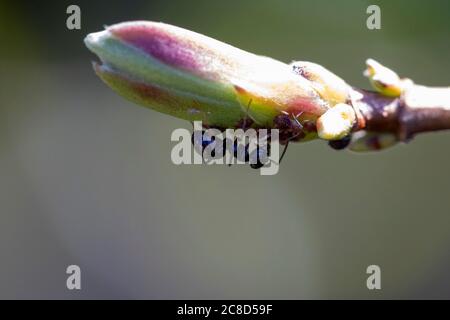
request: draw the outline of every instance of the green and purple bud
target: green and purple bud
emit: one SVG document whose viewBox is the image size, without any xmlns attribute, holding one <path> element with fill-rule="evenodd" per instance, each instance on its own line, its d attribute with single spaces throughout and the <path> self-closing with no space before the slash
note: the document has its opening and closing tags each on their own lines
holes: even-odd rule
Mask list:
<svg viewBox="0 0 450 320">
<path fill-rule="evenodd" d="M 259 126 L 271 127 L 274 117 L 283 112 L 294 115 L 301 114 L 304 119 L 316 119 L 327 111 L 331 106 L 315 89 L 309 80 L 294 73 L 289 65 L 270 58 L 252 54 L 205 36 L 177 27 L 161 23 L 139 21 L 113 25 L 100 32 L 89 34 L 85 40 L 87 47 L 99 57 L 102 63 L 94 63 L 95 70 L 105 83 L 124 97 L 136 103 L 173 116 L 191 121 L 200 120 L 209 126 L 233 128 L 248 114 Z"/>
</svg>

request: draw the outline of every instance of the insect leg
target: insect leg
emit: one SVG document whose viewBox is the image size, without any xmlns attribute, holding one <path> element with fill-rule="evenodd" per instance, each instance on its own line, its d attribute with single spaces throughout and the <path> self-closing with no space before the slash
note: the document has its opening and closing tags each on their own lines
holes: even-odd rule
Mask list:
<svg viewBox="0 0 450 320">
<path fill-rule="evenodd" d="M 247 129 L 247 124 L 249 116 L 248 115 L 252 101 L 254 100 L 252 99 L 250 99 L 247 105 L 245 117 L 243 120 L 241 129 L 244 131 Z M 236 158 L 237 158 L 238 154 L 237 149 L 238 147 L 237 140 L 236 138 L 233 142 L 233 157 Z M 232 163 L 229 163 L 228 166 L 231 167 Z M 245 154 L 244 153 L 244 157 L 247 158 Z M 247 149 L 246 147 L 245 150 Z"/>
<path fill-rule="evenodd" d="M 303 111 L 301 111 L 301 112 L 294 116 L 292 113 L 292 117 L 300 129 L 300 131 L 294 135 L 288 138 L 287 142 L 284 148 L 279 160 L 279 164 L 280 164 L 284 157 L 288 148 L 290 141 L 291 141 L 296 138 L 303 133 L 302 128 L 303 130 L 303 126 L 297 118 L 303 114 Z"/>
</svg>

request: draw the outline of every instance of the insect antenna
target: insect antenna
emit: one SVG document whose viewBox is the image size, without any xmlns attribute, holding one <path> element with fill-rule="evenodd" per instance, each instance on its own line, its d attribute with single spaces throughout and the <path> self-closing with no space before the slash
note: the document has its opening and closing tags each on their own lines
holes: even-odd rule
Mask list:
<svg viewBox="0 0 450 320">
<path fill-rule="evenodd" d="M 302 128 L 303 130 L 303 126 L 298 119 L 298 117 L 302 115 L 303 113 L 303 111 L 302 111 L 295 116 L 294 117 L 292 114 L 293 118 L 301 130 Z"/>
</svg>

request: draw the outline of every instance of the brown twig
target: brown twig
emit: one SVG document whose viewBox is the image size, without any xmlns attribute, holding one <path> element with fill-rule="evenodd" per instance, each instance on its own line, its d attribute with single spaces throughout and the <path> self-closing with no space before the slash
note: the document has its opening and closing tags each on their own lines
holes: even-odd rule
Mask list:
<svg viewBox="0 0 450 320">
<path fill-rule="evenodd" d="M 362 118 L 357 129 L 364 129 L 369 131 L 395 134 L 401 141 L 407 141 L 419 133 L 450 129 L 450 88 L 436 88 L 417 85 L 412 85 L 398 98 L 392 98 L 384 96 L 378 93 L 359 89 L 354 89 L 361 94 L 362 98 L 355 101 L 356 106 L 360 111 Z"/>
</svg>

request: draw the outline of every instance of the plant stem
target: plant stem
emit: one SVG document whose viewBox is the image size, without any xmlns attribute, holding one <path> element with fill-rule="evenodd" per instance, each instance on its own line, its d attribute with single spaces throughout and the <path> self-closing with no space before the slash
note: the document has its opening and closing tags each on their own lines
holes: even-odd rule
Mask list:
<svg viewBox="0 0 450 320">
<path fill-rule="evenodd" d="M 357 130 L 362 129 L 375 132 L 393 133 L 402 141 L 407 141 L 419 133 L 450 129 L 450 88 L 441 88 L 429 87 L 418 85 L 412 85 L 398 98 L 392 98 L 384 96 L 378 93 L 359 89 L 354 89 L 363 96 L 355 101 L 356 107 L 360 110 L 359 124 Z"/>
</svg>

